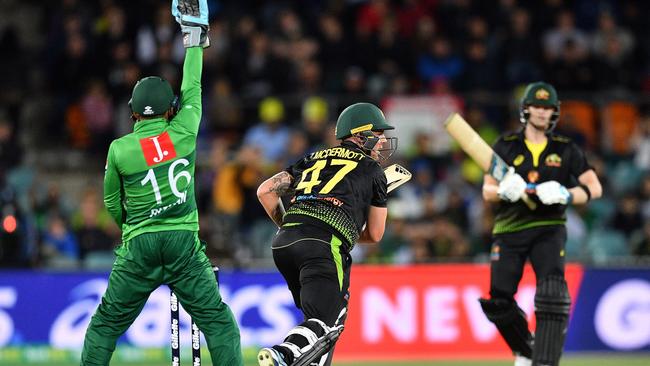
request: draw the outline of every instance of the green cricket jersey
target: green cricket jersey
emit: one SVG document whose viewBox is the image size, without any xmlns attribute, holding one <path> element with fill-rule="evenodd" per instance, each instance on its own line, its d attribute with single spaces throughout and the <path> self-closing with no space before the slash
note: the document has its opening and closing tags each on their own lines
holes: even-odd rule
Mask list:
<svg viewBox="0 0 650 366">
<path fill-rule="evenodd" d="M 104 201 L 108 211 L 122 229 L 122 240 L 125 242 L 141 233 L 174 230 L 198 231 L 198 214 L 195 200 L 194 185 L 194 177 L 196 153 L 196 140 L 202 111 L 201 96 L 201 81 L 203 49 L 199 47 L 187 48 L 183 69 L 180 109 L 174 118 L 168 122 L 162 117 L 135 122 L 134 132 L 113 141 L 110 146 L 107 159 L 104 183 Z"/>
</svg>

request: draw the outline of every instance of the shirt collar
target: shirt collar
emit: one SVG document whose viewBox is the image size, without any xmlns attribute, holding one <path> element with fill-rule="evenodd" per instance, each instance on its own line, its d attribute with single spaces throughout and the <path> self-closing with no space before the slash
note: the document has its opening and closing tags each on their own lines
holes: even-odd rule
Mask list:
<svg viewBox="0 0 650 366">
<path fill-rule="evenodd" d="M 350 148 L 352 149 L 361 150 L 361 148 L 355 143 L 351 141 L 342 141 L 340 145 L 344 147 Z"/>
<path fill-rule="evenodd" d="M 162 127 L 167 124 L 167 120 L 163 117 L 158 117 L 160 118 L 155 118 L 142 120 L 135 123 L 134 126 L 134 132 L 140 132 L 146 129 L 149 129 L 153 127 L 158 127 L 158 126 Z"/>
</svg>

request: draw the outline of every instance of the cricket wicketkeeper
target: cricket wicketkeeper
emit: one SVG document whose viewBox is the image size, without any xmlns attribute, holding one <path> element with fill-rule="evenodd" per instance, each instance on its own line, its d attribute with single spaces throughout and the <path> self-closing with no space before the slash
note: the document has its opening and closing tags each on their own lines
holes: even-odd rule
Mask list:
<svg viewBox="0 0 650 366">
<path fill-rule="evenodd" d="M 117 258 L 113 266 L 106 292 L 87 329 L 80 365 L 108 365 L 118 339 L 138 316 L 151 292 L 163 284 L 168 284 L 205 336 L 214 365 L 242 365 L 239 329 L 229 308 L 221 299 L 211 264 L 205 253 L 205 245 L 198 237 L 198 216 L 194 188 L 194 178 L 197 135 L 202 112 L 201 87 L 203 48 L 209 47 L 207 0 L 173 0 L 172 14 L 180 24 L 186 50 L 180 99 L 176 98 L 169 83 L 160 77 L 146 77 L 135 84 L 129 104 L 134 122 L 134 132 L 113 141 L 109 148 L 104 181 L 104 202 L 109 212 L 122 231 L 122 243 L 116 250 Z"/>
</svg>

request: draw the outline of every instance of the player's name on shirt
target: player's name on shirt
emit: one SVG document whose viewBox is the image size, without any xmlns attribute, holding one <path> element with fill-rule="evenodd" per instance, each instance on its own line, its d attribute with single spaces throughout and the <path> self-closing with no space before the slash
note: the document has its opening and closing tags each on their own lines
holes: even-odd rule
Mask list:
<svg viewBox="0 0 650 366">
<path fill-rule="evenodd" d="M 318 151 L 310 154 L 309 159 L 314 160 L 324 159 L 330 157 L 337 157 L 352 160 L 362 160 L 366 155 L 362 153 L 353 151 L 342 147 L 336 147 Z"/>
</svg>

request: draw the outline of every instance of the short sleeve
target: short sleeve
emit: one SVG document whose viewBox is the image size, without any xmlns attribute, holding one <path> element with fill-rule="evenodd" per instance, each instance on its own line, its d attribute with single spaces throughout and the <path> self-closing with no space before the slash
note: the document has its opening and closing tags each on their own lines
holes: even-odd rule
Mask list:
<svg viewBox="0 0 650 366">
<path fill-rule="evenodd" d="M 302 171 L 303 168 L 304 170 L 304 164 L 305 158 L 301 158 L 295 162 L 284 169 L 284 171 L 285 171 L 295 178 L 295 175 L 296 177 L 298 171 Z"/>
<path fill-rule="evenodd" d="M 384 172 L 379 165 L 375 165 L 376 169 L 374 171 L 372 184 L 373 192 L 372 198 L 371 205 L 377 207 L 387 207 L 387 179 Z"/>
<path fill-rule="evenodd" d="M 593 168 L 589 164 L 584 153 L 575 143 L 571 143 L 570 146 L 571 151 L 570 154 L 571 158 L 570 163 L 570 175 L 576 178 L 576 179 L 585 172 Z"/>
</svg>

